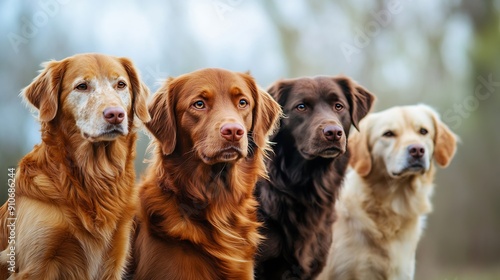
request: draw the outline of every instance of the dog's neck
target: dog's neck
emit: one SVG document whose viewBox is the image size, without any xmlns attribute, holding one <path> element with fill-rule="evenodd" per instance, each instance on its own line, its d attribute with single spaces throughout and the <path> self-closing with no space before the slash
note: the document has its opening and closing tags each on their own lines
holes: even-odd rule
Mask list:
<svg viewBox="0 0 500 280">
<path fill-rule="evenodd" d="M 164 155 L 158 150 L 154 162 L 161 163 L 151 167 L 156 169 L 157 179 L 158 184 L 164 193 L 173 194 L 180 202 L 190 206 L 194 206 L 201 215 L 205 208 L 219 200 L 228 202 L 232 201 L 237 202 L 247 195 L 252 189 L 256 182 L 258 177 L 250 174 L 258 174 L 258 176 L 264 176 L 265 172 L 261 153 L 257 153 L 251 158 L 241 158 L 234 162 L 222 163 L 218 163 L 211 165 L 206 164 L 194 154 L 175 152 L 170 155 Z M 248 176 L 236 176 L 236 174 L 249 174 Z M 238 188 L 234 188 L 235 185 L 241 186 Z"/>
<path fill-rule="evenodd" d="M 382 169 L 378 170 L 374 168 L 367 176 L 362 177 L 356 174 L 363 183 L 369 195 L 366 199 L 368 204 L 373 204 L 384 205 L 391 208 L 389 210 L 395 214 L 402 217 L 417 217 L 428 213 L 432 211 L 430 200 L 433 189 L 433 183 L 432 178 L 434 177 L 435 167 L 431 164 L 430 169 L 426 172 L 422 174 L 413 174 L 396 178 L 389 176 L 386 170 Z"/>
<path fill-rule="evenodd" d="M 274 152 L 267 163 L 268 167 L 269 175 L 272 179 L 274 187 L 280 191 L 292 196 L 301 197 L 304 195 L 310 195 L 312 191 L 318 189 L 310 187 L 314 184 L 320 186 L 327 198 L 328 202 L 336 197 L 337 190 L 329 186 L 335 185 L 339 186 L 347 167 L 349 156 L 349 151 L 335 158 L 323 158 L 319 157 L 309 160 L 304 159 L 302 155 L 297 150 L 291 136 L 277 135 L 283 139 L 279 140 L 276 138 L 271 141 L 278 141 L 282 144 L 273 146 Z M 335 168 L 337 172 L 339 182 L 322 182 L 323 174 L 330 172 L 334 172 Z"/>
</svg>

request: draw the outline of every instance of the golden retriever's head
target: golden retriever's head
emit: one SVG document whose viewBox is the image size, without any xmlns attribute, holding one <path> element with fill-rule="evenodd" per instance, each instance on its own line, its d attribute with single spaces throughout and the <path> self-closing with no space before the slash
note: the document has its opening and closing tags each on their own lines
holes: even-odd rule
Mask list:
<svg viewBox="0 0 500 280">
<path fill-rule="evenodd" d="M 128 134 L 130 125 L 129 121 L 134 111 L 142 122 L 148 122 L 150 118 L 147 110 L 146 103 L 149 91 L 145 85 L 139 81 L 139 77 L 131 61 L 126 58 L 119 58 L 98 54 L 80 54 L 58 61 L 51 61 L 44 64 L 45 68 L 23 92 L 24 98 L 39 111 L 39 120 L 43 123 L 48 123 L 58 118 L 73 122 L 78 129 L 82 137 L 92 142 L 110 141 L 121 135 Z"/>
<path fill-rule="evenodd" d="M 352 137 L 349 145 L 352 155 L 350 164 L 354 167 L 361 176 L 367 176 L 374 168 L 381 172 L 386 172 L 390 177 L 397 178 L 414 174 L 422 174 L 429 170 L 433 157 L 440 166 L 446 167 L 455 154 L 457 137 L 445 124 L 441 122 L 437 113 L 427 105 L 408 106 L 396 107 L 367 116 L 360 124 L 360 133 Z"/>
<path fill-rule="evenodd" d="M 238 73 L 220 69 L 203 69 L 176 78 L 172 78 L 165 82 L 155 95 L 149 107 L 152 120 L 145 125 L 159 142 L 164 155 L 175 153 L 191 157 L 193 153 L 206 164 L 213 164 L 221 162 L 232 162 L 245 157 L 256 148 L 265 148 L 267 144 L 267 136 L 272 130 L 281 112 L 277 103 L 265 92 L 258 89 L 252 77 L 248 74 Z"/>
</svg>

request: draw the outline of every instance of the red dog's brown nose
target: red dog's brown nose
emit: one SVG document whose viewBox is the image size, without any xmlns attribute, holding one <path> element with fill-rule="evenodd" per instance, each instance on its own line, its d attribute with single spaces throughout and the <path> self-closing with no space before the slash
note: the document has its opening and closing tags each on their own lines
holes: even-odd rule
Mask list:
<svg viewBox="0 0 500 280">
<path fill-rule="evenodd" d="M 125 116 L 125 112 L 122 108 L 116 107 L 109 107 L 104 110 L 103 114 L 106 121 L 111 124 L 119 124 L 124 120 Z"/>
<path fill-rule="evenodd" d="M 323 133 L 325 137 L 328 141 L 339 141 L 341 138 L 343 134 L 343 130 L 340 126 L 336 125 L 328 125 L 323 129 Z"/>
<path fill-rule="evenodd" d="M 224 124 L 221 128 L 220 132 L 222 137 L 224 137 L 226 140 L 234 142 L 238 141 L 242 138 L 245 133 L 244 129 L 240 124 L 232 123 L 227 123 L 229 124 Z"/>
<path fill-rule="evenodd" d="M 422 158 L 424 156 L 425 152 L 425 148 L 423 145 L 417 144 L 413 144 L 408 146 L 408 151 L 410 155 L 411 156 L 416 159 Z"/>
</svg>

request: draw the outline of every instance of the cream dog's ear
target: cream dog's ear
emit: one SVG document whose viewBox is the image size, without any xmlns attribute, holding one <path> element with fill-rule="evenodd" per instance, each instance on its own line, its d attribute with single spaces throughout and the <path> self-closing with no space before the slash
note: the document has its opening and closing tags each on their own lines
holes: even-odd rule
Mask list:
<svg viewBox="0 0 500 280">
<path fill-rule="evenodd" d="M 446 124 L 441 121 L 439 115 L 435 110 L 430 107 L 425 105 L 421 105 L 431 116 L 433 120 L 436 132 L 434 140 L 434 158 L 438 164 L 442 167 L 447 167 L 456 153 L 457 141 L 459 140 L 457 135 L 452 132 Z"/>
<path fill-rule="evenodd" d="M 364 177 L 368 175 L 371 171 L 372 167 L 372 160 L 369 148 L 368 137 L 368 127 L 369 118 L 365 118 L 359 122 L 359 131 L 353 131 L 349 137 L 348 142 L 348 149 L 351 155 L 349 163 L 358 173 L 360 176 Z"/>
</svg>

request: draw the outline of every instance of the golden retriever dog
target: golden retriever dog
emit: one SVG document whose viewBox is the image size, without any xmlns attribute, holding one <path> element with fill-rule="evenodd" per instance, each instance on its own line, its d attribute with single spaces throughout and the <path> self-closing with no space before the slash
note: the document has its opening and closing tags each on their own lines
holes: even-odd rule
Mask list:
<svg viewBox="0 0 500 280">
<path fill-rule="evenodd" d="M 264 159 L 268 144 L 268 136 L 273 130 L 281 113 L 281 109 L 268 93 L 258 89 L 251 75 L 219 69 L 203 69 L 168 80 L 155 95 L 148 108 L 153 119 L 145 125 L 153 136 L 154 155 L 140 188 L 140 210 L 133 251 L 134 263 L 130 273 L 137 279 L 180 279 L 184 280 L 235 279 L 241 280 L 254 278 L 254 257 L 260 238 L 257 219 L 257 203 L 253 195 L 254 185 L 259 178 L 266 177 Z"/>
<path fill-rule="evenodd" d="M 39 111 L 42 141 L 20 161 L 15 180 L 15 204 L 3 204 L 0 209 L 1 225 L 1 279 L 118 279 L 122 277 L 129 252 L 131 231 L 137 199 L 133 161 L 135 155 L 136 127 L 139 123 L 135 117 L 146 123 L 150 119 L 146 101 L 149 91 L 140 81 L 137 72 L 129 59 L 96 54 L 80 54 L 58 61 L 51 61 L 45 64 L 45 68 L 22 93 L 23 97 Z"/>
<path fill-rule="evenodd" d="M 350 139 L 349 148 L 352 154 L 350 165 L 354 168 L 348 174 L 336 208 L 338 219 L 333 226 L 333 240 L 330 250 L 328 263 L 318 279 L 387 279 L 392 280 L 413 279 L 415 263 L 415 251 L 424 226 L 425 217 L 432 209 L 430 200 L 433 190 L 433 182 L 435 171 L 433 160 L 440 166 L 445 167 L 451 162 L 456 150 L 456 136 L 439 118 L 437 112 L 425 105 L 413 105 L 393 108 L 369 115 L 360 122 L 360 132 Z"/>
</svg>

